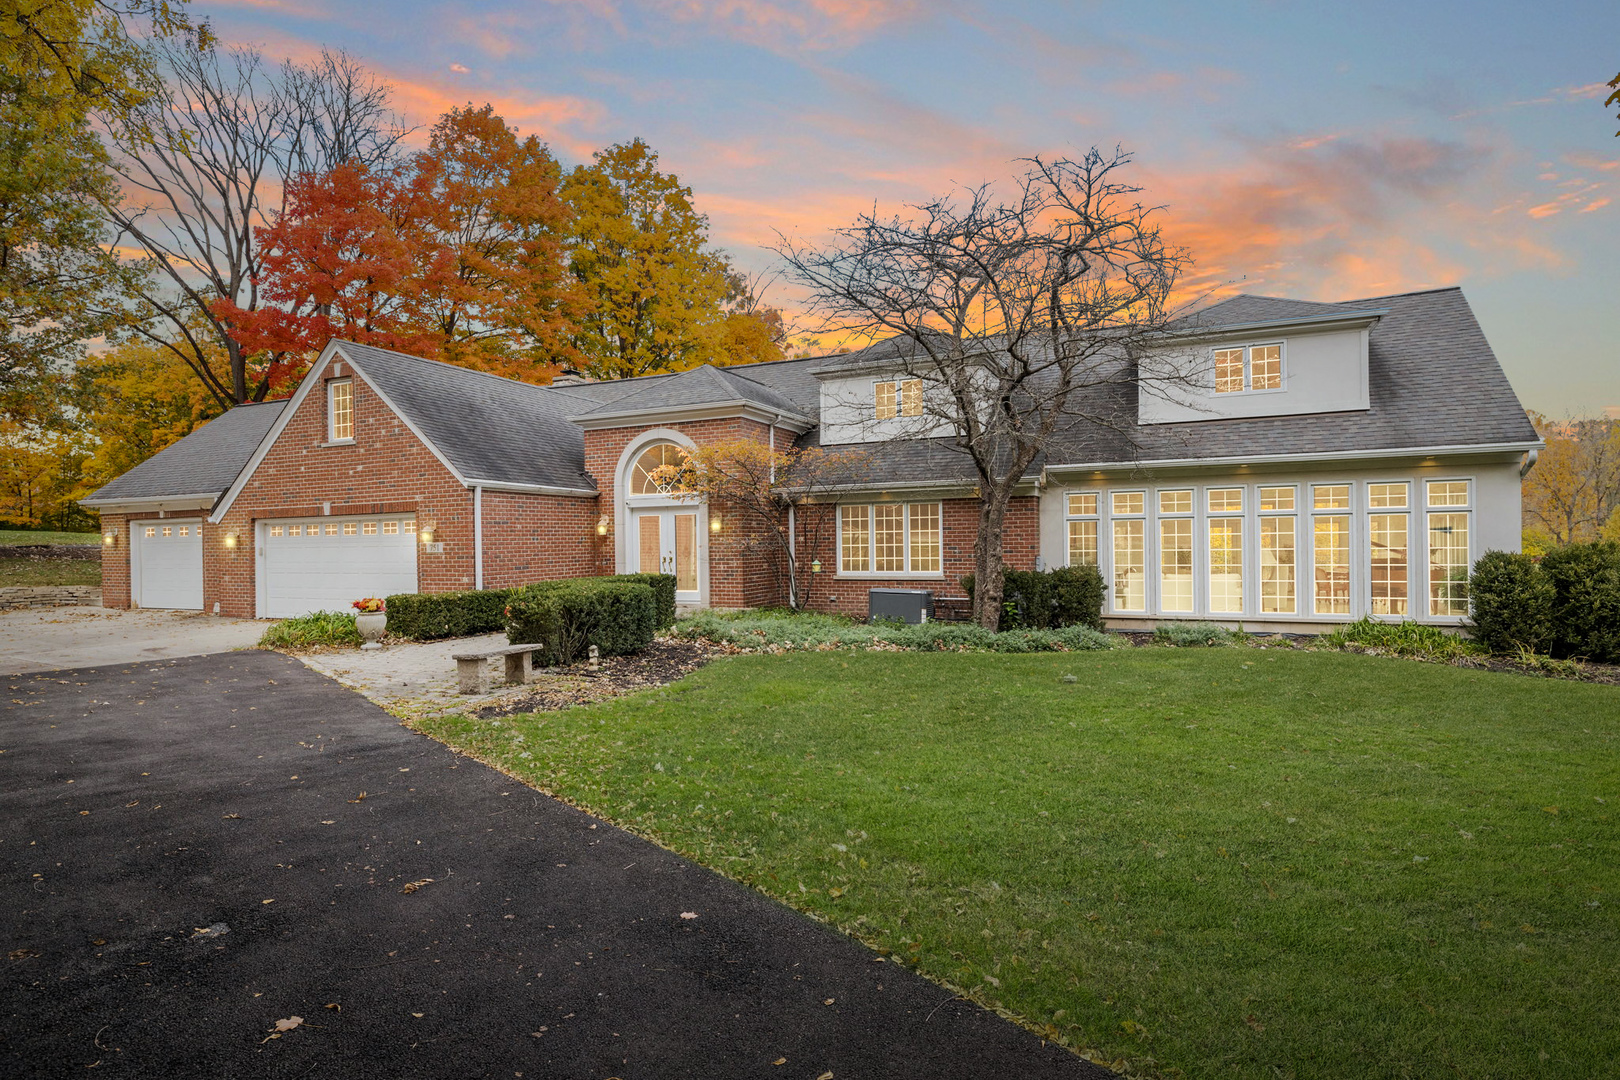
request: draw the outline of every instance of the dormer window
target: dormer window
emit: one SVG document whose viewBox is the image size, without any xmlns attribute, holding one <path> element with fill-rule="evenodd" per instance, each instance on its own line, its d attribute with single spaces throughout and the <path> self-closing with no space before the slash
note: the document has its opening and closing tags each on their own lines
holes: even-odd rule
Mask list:
<svg viewBox="0 0 1620 1080">
<path fill-rule="evenodd" d="M 881 381 L 874 384 L 875 415 L 878 420 L 893 419 L 897 417 L 916 417 L 922 415 L 922 379 L 906 379 L 891 381 Z"/>
<path fill-rule="evenodd" d="M 1275 390 L 1282 390 L 1282 343 L 1267 344 L 1214 349 L 1215 392 L 1219 394 Z"/>
<path fill-rule="evenodd" d="M 350 442 L 354 440 L 353 380 L 345 379 L 327 381 L 328 413 L 328 442 Z"/>
</svg>

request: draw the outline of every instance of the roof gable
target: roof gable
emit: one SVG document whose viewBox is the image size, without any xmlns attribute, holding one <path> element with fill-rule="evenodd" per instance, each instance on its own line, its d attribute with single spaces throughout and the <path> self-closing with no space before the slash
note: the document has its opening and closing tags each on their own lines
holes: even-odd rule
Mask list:
<svg viewBox="0 0 1620 1080">
<path fill-rule="evenodd" d="M 671 375 L 658 378 L 592 408 L 574 410 L 572 419 L 593 423 L 613 418 L 639 416 L 659 412 L 677 412 L 703 406 L 745 405 L 799 419 L 807 419 L 797 404 L 775 389 L 731 370 L 705 364 Z"/>
</svg>

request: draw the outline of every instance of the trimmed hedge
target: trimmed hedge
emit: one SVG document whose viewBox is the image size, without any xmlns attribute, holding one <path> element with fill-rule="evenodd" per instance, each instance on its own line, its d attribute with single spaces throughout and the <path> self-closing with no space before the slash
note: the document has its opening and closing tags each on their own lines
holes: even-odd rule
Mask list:
<svg viewBox="0 0 1620 1080">
<path fill-rule="evenodd" d="M 1023 571 L 1008 569 L 1004 571 L 1003 616 L 1000 623 L 1000 630 L 1023 628 L 1040 630 L 1078 626 L 1102 630 L 1104 625 L 1102 613 L 1106 585 L 1098 568 L 1089 564 L 1041 571 Z M 968 575 L 960 581 L 971 602 L 974 588 L 974 575 Z"/>
<path fill-rule="evenodd" d="M 398 594 L 386 598 L 387 632 L 395 636 L 417 640 L 430 640 L 495 632 L 504 628 L 504 611 L 513 589 L 492 589 L 439 593 Z"/>
<path fill-rule="evenodd" d="M 395 636 L 416 640 L 431 640 L 496 632 L 507 628 L 506 608 L 517 588 L 506 588 L 438 593 L 397 594 L 386 598 L 387 632 Z M 647 584 L 654 592 L 656 628 L 667 628 L 674 623 L 676 580 L 672 574 L 627 574 L 601 578 L 559 580 L 616 580 Z M 535 583 L 547 586 L 555 582 Z"/>
<path fill-rule="evenodd" d="M 676 579 L 674 575 L 655 573 L 638 573 L 632 574 L 613 575 L 605 580 L 613 580 L 639 582 L 648 585 L 654 591 L 656 612 L 656 624 L 658 629 L 667 629 L 674 624 L 676 616 Z"/>
<path fill-rule="evenodd" d="M 1531 556 L 1492 551 L 1476 562 L 1469 584 L 1471 629 L 1476 638 L 1494 652 L 1503 653 L 1524 649 L 1543 651 L 1557 658 L 1620 664 L 1620 543 L 1601 542 L 1571 545 L 1547 553 L 1538 562 Z"/>
<path fill-rule="evenodd" d="M 1476 640 L 1495 654 L 1507 654 L 1523 649 L 1544 653 L 1551 639 L 1552 615 L 1555 589 L 1532 556 L 1525 554 L 1490 550 L 1476 562 L 1469 583 L 1470 617 L 1469 630 Z"/>
<path fill-rule="evenodd" d="M 513 590 L 506 607 L 506 631 L 511 644 L 541 644 L 545 648 L 538 653 L 542 666 L 566 665 L 586 656 L 591 645 L 595 645 L 603 657 L 637 652 L 650 645 L 658 628 L 659 602 L 652 587 L 644 582 L 622 578 L 581 578 L 537 583 Z"/>
<path fill-rule="evenodd" d="M 1551 611 L 1551 653 L 1562 658 L 1578 658 L 1607 663 L 1620 662 L 1620 545 L 1612 541 L 1571 545 L 1548 553 L 1541 559 L 1540 570 L 1554 590 Z"/>
</svg>

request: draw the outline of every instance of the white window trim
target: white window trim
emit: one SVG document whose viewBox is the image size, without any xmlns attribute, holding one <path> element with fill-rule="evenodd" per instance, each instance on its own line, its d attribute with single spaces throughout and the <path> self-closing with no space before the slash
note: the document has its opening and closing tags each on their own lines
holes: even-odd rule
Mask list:
<svg viewBox="0 0 1620 1080">
<path fill-rule="evenodd" d="M 1110 614 L 1131 615 L 1146 615 L 1156 610 L 1156 594 L 1155 573 L 1157 550 L 1152 526 L 1152 490 L 1145 488 L 1126 487 L 1104 491 L 1105 498 L 1099 500 L 1099 511 L 1106 510 L 1099 528 L 1099 569 L 1104 575 L 1105 594 Z M 1117 607 L 1115 599 L 1115 520 L 1143 520 L 1143 549 L 1144 599 L 1142 609 L 1130 609 Z M 1114 496 L 1140 494 L 1143 501 L 1143 509 L 1139 512 L 1114 514 Z M 1105 529 L 1107 545 L 1106 562 L 1103 556 L 1103 540 Z"/>
<path fill-rule="evenodd" d="M 914 502 L 883 502 L 888 505 L 898 505 L 903 507 L 902 519 L 905 571 L 847 571 L 843 569 L 844 509 L 851 506 L 865 506 L 867 510 L 867 564 L 872 567 L 876 563 L 875 550 L 876 533 L 873 507 L 881 503 L 839 503 L 836 519 L 834 558 L 836 577 L 854 580 L 943 580 L 946 576 L 945 520 L 942 502 L 922 500 Z M 911 571 L 911 505 L 931 505 L 935 507 L 940 525 L 940 571 Z"/>
<path fill-rule="evenodd" d="M 326 380 L 326 428 L 327 440 L 323 445 L 330 446 L 349 445 L 355 443 L 355 401 L 352 377 L 346 377 Z M 340 385 L 345 385 L 349 387 L 350 426 L 351 434 L 343 439 L 335 436 L 336 415 L 335 408 L 336 388 Z"/>
<path fill-rule="evenodd" d="M 1253 545 L 1252 600 L 1255 616 L 1282 619 L 1299 617 L 1305 604 L 1301 588 L 1302 576 L 1301 551 L 1303 546 L 1300 531 L 1301 509 L 1301 484 L 1297 482 L 1281 483 L 1257 483 L 1252 486 L 1253 512 L 1244 516 L 1252 516 Z M 1293 543 L 1293 610 L 1289 612 L 1263 612 L 1261 520 L 1265 518 L 1288 518 L 1292 520 Z M 1268 489 L 1285 489 L 1293 490 L 1293 510 L 1267 510 L 1262 508 L 1262 491 Z M 1314 609 L 1314 596 L 1309 605 Z"/>
<path fill-rule="evenodd" d="M 1069 536 L 1069 522 L 1088 521 L 1096 525 L 1095 543 L 1097 560 L 1096 567 L 1102 573 L 1108 548 L 1104 543 L 1102 520 L 1102 510 L 1107 491 L 1098 489 L 1083 489 L 1079 490 L 1066 490 L 1062 493 L 1063 521 L 1063 531 L 1061 541 L 1065 567 L 1073 566 Z M 1073 513 L 1069 512 L 1070 496 L 1089 495 L 1094 498 L 1096 509 L 1090 513 Z"/>
<path fill-rule="evenodd" d="M 1278 394 L 1286 391 L 1288 366 L 1286 340 L 1264 340 L 1238 345 L 1227 345 L 1211 346 L 1209 353 L 1212 392 L 1217 398 L 1225 399 L 1242 396 Z M 1274 346 L 1279 347 L 1279 386 L 1273 389 L 1254 389 L 1252 385 L 1252 349 Z M 1242 349 L 1242 388 L 1235 391 L 1220 391 L 1214 388 L 1219 385 L 1215 378 L 1215 352 Z"/>
<path fill-rule="evenodd" d="M 1352 575 L 1353 596 L 1358 601 L 1361 613 L 1376 622 L 1397 623 L 1411 621 L 1441 621 L 1427 619 L 1427 559 L 1426 528 L 1422 536 L 1423 548 L 1420 560 L 1414 557 L 1414 518 L 1424 511 L 1415 505 L 1417 497 L 1422 491 L 1422 478 L 1408 476 L 1365 480 L 1359 484 L 1361 499 L 1354 513 L 1360 523 L 1358 552 L 1362 575 L 1359 597 L 1355 592 L 1354 571 Z M 1406 571 L 1407 579 L 1406 612 L 1402 614 L 1386 614 L 1373 612 L 1372 583 L 1372 535 L 1371 518 L 1375 515 L 1402 515 L 1406 516 Z M 1372 507 L 1372 488 L 1384 485 L 1401 485 L 1407 489 L 1406 505 L 1402 507 Z M 1356 611 L 1358 605 L 1353 602 L 1351 611 Z"/>
<path fill-rule="evenodd" d="M 1149 552 L 1148 575 L 1149 611 L 1157 618 L 1189 619 L 1198 617 L 1201 612 L 1201 598 L 1207 573 L 1199 556 L 1202 547 L 1207 545 L 1207 538 L 1201 539 L 1204 528 L 1201 507 L 1204 496 L 1202 486 L 1177 484 L 1155 489 L 1150 492 L 1151 523 L 1148 529 L 1147 544 Z M 1168 520 L 1191 521 L 1192 586 L 1191 607 L 1185 611 L 1169 611 L 1165 605 L 1163 571 L 1164 552 L 1162 522 Z M 1170 492 L 1191 492 L 1190 508 L 1185 511 L 1163 511 L 1161 496 Z"/>
<path fill-rule="evenodd" d="M 1422 610 L 1418 620 L 1439 625 L 1462 625 L 1467 622 L 1468 615 L 1433 615 L 1430 610 L 1431 599 L 1430 588 L 1433 567 L 1430 556 L 1428 515 L 1440 513 L 1466 514 L 1468 518 L 1468 546 L 1465 557 L 1470 573 L 1478 557 L 1476 518 L 1477 482 L 1474 477 L 1460 476 L 1419 477 L 1413 482 L 1421 495 L 1421 507 L 1412 513 L 1422 515 L 1423 554 L 1420 606 Z M 1428 502 L 1428 487 L 1430 483 L 1462 482 L 1466 485 L 1467 499 L 1462 506 L 1430 506 Z"/>
</svg>

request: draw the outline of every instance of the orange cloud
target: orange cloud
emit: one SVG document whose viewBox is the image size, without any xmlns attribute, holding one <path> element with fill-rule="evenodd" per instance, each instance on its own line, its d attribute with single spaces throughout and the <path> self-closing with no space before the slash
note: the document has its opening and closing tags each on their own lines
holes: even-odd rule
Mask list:
<svg viewBox="0 0 1620 1080">
<path fill-rule="evenodd" d="M 1610 204 L 1612 199 L 1608 197 L 1602 197 L 1592 201 L 1578 211 L 1580 213 L 1590 213 L 1600 209 Z"/>
</svg>

